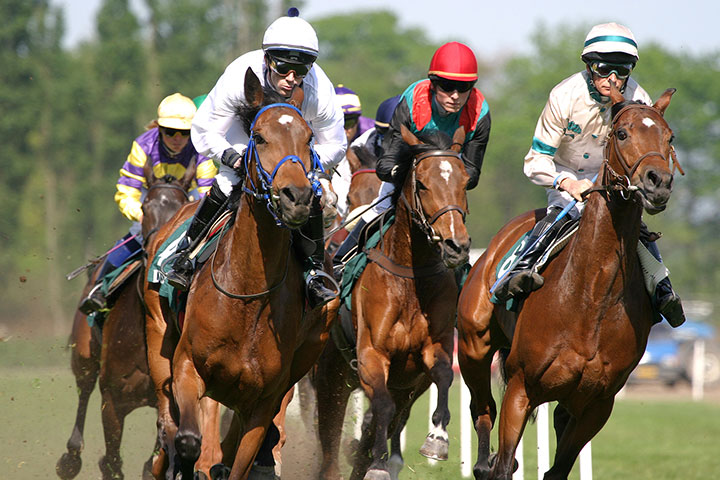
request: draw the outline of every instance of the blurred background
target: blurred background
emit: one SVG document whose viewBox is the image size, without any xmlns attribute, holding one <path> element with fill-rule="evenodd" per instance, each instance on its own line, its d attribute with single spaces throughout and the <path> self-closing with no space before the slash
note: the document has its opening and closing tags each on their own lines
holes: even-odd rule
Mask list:
<svg viewBox="0 0 720 480">
<path fill-rule="evenodd" d="M 425 75 L 433 51 L 446 40 L 465 41 L 476 50 L 480 66 L 479 87 L 489 101 L 493 124 L 479 187 L 470 192 L 469 227 L 475 247 L 483 247 L 502 224 L 521 212 L 545 205 L 544 189 L 533 186 L 522 173 L 522 160 L 529 147 L 536 122 L 552 86 L 583 67 L 579 58 L 584 37 L 592 24 L 614 20 L 632 28 L 640 46 L 640 61 L 633 75 L 655 99 L 668 87 L 678 88 L 667 114 L 685 177 L 678 176 L 668 211 L 645 219 L 651 228 L 665 234 L 659 245 L 672 274 L 673 283 L 684 301 L 702 301 L 702 309 L 688 312 L 712 323 L 720 277 L 720 217 L 718 210 L 720 163 L 720 43 L 711 22 L 720 7 L 697 1 L 684 2 L 683 12 L 669 11 L 670 1 L 605 2 L 603 13 L 592 5 L 569 8 L 562 2 L 514 2 L 512 11 L 494 12 L 482 2 L 396 2 L 384 8 L 381 1 L 350 2 L 243 0 L 2 0 L 0 7 L 4 25 L 0 32 L 0 134 L 4 142 L 0 189 L 0 278 L 6 287 L 0 291 L 0 328 L 3 336 L 25 333 L 66 336 L 85 277 L 68 282 L 63 275 L 105 251 L 130 227 L 113 202 L 114 184 L 134 138 L 155 115 L 158 102 L 176 90 L 192 98 L 209 91 L 227 64 L 244 52 L 259 48 L 265 27 L 293 4 L 318 32 L 321 53 L 318 61 L 334 83 L 342 83 L 359 93 L 365 116 L 373 117 L 379 103 Z"/>
</svg>

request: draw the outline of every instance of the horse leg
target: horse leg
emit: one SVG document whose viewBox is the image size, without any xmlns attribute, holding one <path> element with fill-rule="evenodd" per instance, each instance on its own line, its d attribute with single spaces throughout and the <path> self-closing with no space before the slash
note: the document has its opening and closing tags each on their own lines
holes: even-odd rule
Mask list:
<svg viewBox="0 0 720 480">
<path fill-rule="evenodd" d="M 390 480 L 388 469 L 388 450 L 387 445 L 388 433 L 392 419 L 395 417 L 396 407 L 387 385 L 390 360 L 370 347 L 358 361 L 358 371 L 361 384 L 370 401 L 375 429 L 372 444 L 372 460 L 369 468 L 364 477 L 365 480 Z"/>
<path fill-rule="evenodd" d="M 208 397 L 203 397 L 200 401 L 200 407 L 202 423 L 202 443 L 200 456 L 195 465 L 195 470 L 203 473 L 210 478 L 210 469 L 215 465 L 222 462 L 223 456 L 220 439 L 220 403 Z"/>
<path fill-rule="evenodd" d="M 234 456 L 234 460 L 229 478 L 231 480 L 246 480 L 253 469 L 253 464 L 266 438 L 273 435 L 272 429 L 277 436 L 277 429 L 269 428 L 276 409 L 277 402 L 268 402 L 262 402 L 262 405 L 256 405 L 256 409 L 251 414 L 249 420 L 245 425 L 244 433 L 241 436 Z"/>
<path fill-rule="evenodd" d="M 159 480 L 163 478 L 169 465 L 169 459 L 175 458 L 174 441 L 177 427 L 172 415 L 171 407 L 172 403 L 170 388 L 171 380 L 171 362 L 177 340 L 173 334 L 174 330 L 167 325 L 164 314 L 167 310 L 163 308 L 158 292 L 147 288 L 145 292 L 146 310 L 146 334 L 147 352 L 149 372 L 153 382 L 157 399 L 157 441 L 160 447 L 153 463 L 152 472 L 154 477 Z M 171 478 L 173 472 L 168 472 Z"/>
<path fill-rule="evenodd" d="M 121 480 L 125 477 L 122 471 L 122 461 L 120 453 L 120 447 L 123 435 L 124 423 L 125 418 L 129 412 L 123 407 L 121 399 L 115 398 L 112 391 L 112 386 L 108 386 L 103 380 L 101 375 L 100 387 L 102 394 L 102 400 L 101 411 L 104 437 L 105 443 L 105 454 L 100 460 L 98 464 L 102 475 L 103 480 Z"/>
<path fill-rule="evenodd" d="M 614 403 L 614 397 L 597 399 L 586 407 L 578 417 L 570 417 L 561 435 L 557 441 L 557 447 L 552 467 L 544 475 L 544 480 L 554 480 L 567 479 L 570 472 L 581 450 L 601 429 L 605 424 L 610 416 Z"/>
<path fill-rule="evenodd" d="M 179 460 L 179 467 L 183 479 L 193 478 L 194 466 L 201 454 L 202 442 L 201 419 L 202 421 L 201 400 L 206 390 L 204 383 L 195 368 L 190 354 L 187 350 L 188 346 L 181 342 L 177 348 L 173 363 L 173 370 L 172 391 L 177 406 L 179 419 L 177 433 L 174 440 L 175 449 Z"/>
<path fill-rule="evenodd" d="M 69 341 L 71 349 L 71 368 L 75 378 L 78 395 L 78 404 L 75 421 L 71 435 L 67 442 L 67 450 L 56 463 L 56 473 L 62 480 L 69 480 L 77 476 L 82 466 L 81 454 L 84 444 L 83 437 L 87 410 L 89 399 L 94 388 L 99 374 L 100 366 L 99 355 L 100 343 L 87 322 L 85 315 L 76 312 Z"/>
<path fill-rule="evenodd" d="M 432 382 L 428 379 L 420 384 L 416 389 L 393 390 L 393 398 L 397 407 L 397 413 L 391 424 L 390 431 L 390 456 L 388 462 L 388 470 L 392 480 L 398 480 L 400 473 L 404 466 L 404 461 L 402 456 L 401 439 L 402 432 L 406 425 L 409 418 L 412 406 L 417 399 L 425 392 Z"/>
<path fill-rule="evenodd" d="M 318 416 L 318 433 L 322 450 L 322 460 L 320 472 L 320 478 L 326 480 L 335 480 L 340 478 L 339 455 L 343 423 L 348 399 L 358 381 L 350 367 L 331 339 L 318 360 L 315 382 L 317 400 L 317 410 L 323 414 Z"/>
<path fill-rule="evenodd" d="M 295 389 L 294 385 L 284 396 L 281 403 L 280 408 L 273 420 L 273 424 L 276 428 L 278 432 L 279 438 L 278 442 L 272 448 L 272 454 L 275 464 L 275 471 L 278 476 L 281 476 L 282 460 L 282 448 L 286 442 L 287 436 L 285 426 L 285 422 L 288 405 L 292 401 Z"/>
<path fill-rule="evenodd" d="M 447 426 L 450 420 L 450 413 L 448 405 L 449 391 L 453 378 L 451 363 L 452 342 L 445 350 L 438 344 L 423 352 L 423 359 L 430 377 L 437 387 L 438 393 L 437 406 L 432 416 L 433 430 L 429 432 L 423 445 L 420 449 L 420 453 L 427 458 L 443 461 L 448 459 L 449 441 Z"/>
<path fill-rule="evenodd" d="M 489 479 L 510 480 L 516 467 L 514 456 L 517 447 L 532 409 L 524 385 L 524 378 L 520 372 L 510 378 L 503 400 L 500 413 L 498 454 L 491 470 Z"/>
</svg>

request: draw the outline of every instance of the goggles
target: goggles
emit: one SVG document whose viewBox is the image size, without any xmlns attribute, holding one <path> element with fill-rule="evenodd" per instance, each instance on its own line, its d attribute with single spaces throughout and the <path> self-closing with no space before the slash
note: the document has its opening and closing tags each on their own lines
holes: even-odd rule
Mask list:
<svg viewBox="0 0 720 480">
<path fill-rule="evenodd" d="M 181 136 L 186 137 L 190 135 L 190 130 L 179 129 L 175 129 L 166 127 L 160 127 L 160 131 L 165 135 L 172 138 L 173 137 L 177 134 L 179 133 Z"/>
<path fill-rule="evenodd" d="M 603 78 L 609 77 L 613 72 L 619 80 L 623 80 L 629 76 L 633 68 L 633 64 L 615 64 L 603 62 L 591 62 L 590 67 L 593 74 Z"/>
<path fill-rule="evenodd" d="M 359 116 L 346 116 L 344 120 L 344 129 L 350 129 L 354 127 L 358 124 Z"/>
<path fill-rule="evenodd" d="M 436 78 L 438 79 L 433 80 L 433 83 L 442 90 L 447 93 L 451 93 L 455 91 L 462 93 L 468 92 L 470 90 L 474 87 L 475 82 L 467 82 L 451 80 L 440 78 Z"/>
<path fill-rule="evenodd" d="M 300 63 L 289 62 L 275 58 L 270 55 L 267 55 L 268 59 L 268 67 L 277 74 L 284 77 L 289 75 L 293 71 L 297 77 L 305 77 L 312 67 L 313 63 L 306 64 Z"/>
</svg>

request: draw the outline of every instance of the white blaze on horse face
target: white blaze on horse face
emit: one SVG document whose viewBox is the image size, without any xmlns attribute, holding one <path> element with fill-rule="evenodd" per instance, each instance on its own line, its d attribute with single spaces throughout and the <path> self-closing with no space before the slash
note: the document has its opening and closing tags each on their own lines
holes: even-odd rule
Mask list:
<svg viewBox="0 0 720 480">
<path fill-rule="evenodd" d="M 282 125 L 292 123 L 294 119 L 291 115 L 285 114 L 283 114 L 283 115 L 279 117 L 278 122 Z"/>
<path fill-rule="evenodd" d="M 443 179 L 448 183 L 452 172 L 452 166 L 449 161 L 445 160 L 440 163 L 439 169 L 440 167 L 440 174 Z"/>
<path fill-rule="evenodd" d="M 655 123 L 651 118 L 647 117 L 645 117 L 641 122 L 649 128 L 655 125 Z"/>
</svg>

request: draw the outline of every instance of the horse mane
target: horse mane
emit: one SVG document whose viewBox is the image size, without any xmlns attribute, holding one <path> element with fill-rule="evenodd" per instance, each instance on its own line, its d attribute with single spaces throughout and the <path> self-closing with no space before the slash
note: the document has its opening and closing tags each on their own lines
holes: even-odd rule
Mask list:
<svg viewBox="0 0 720 480">
<path fill-rule="evenodd" d="M 275 103 L 287 103 L 287 99 L 278 93 L 268 85 L 263 86 L 263 99 L 262 104 L 255 106 L 243 101 L 235 108 L 235 116 L 242 122 L 245 133 L 249 136 L 250 134 L 250 127 L 258 112 L 265 106 Z"/>
<path fill-rule="evenodd" d="M 444 132 L 436 130 L 432 130 L 424 133 L 417 137 L 422 143 L 413 146 L 409 146 L 409 153 L 412 155 L 416 155 L 433 150 L 449 150 L 453 142 L 452 137 Z"/>
<path fill-rule="evenodd" d="M 376 155 L 368 148 L 370 146 L 351 146 L 352 150 L 360 162 L 361 168 L 366 169 L 375 169 L 378 159 Z"/>
<path fill-rule="evenodd" d="M 645 104 L 645 103 L 641 101 L 637 100 L 627 100 L 620 102 L 613 105 L 611 109 L 611 115 L 613 120 L 619 112 L 625 107 L 629 105 L 636 104 L 646 105 Z"/>
</svg>

